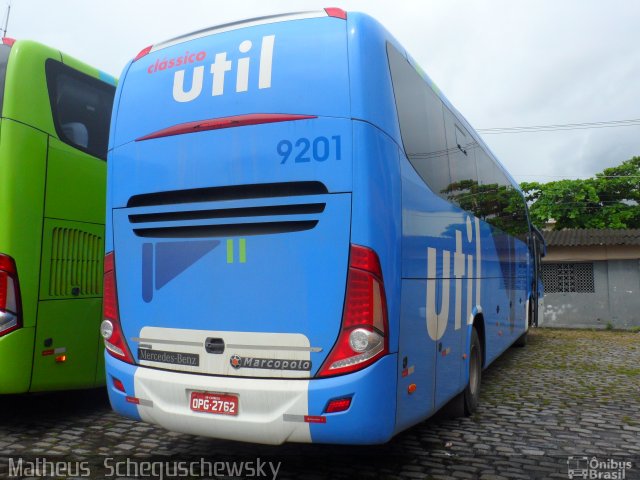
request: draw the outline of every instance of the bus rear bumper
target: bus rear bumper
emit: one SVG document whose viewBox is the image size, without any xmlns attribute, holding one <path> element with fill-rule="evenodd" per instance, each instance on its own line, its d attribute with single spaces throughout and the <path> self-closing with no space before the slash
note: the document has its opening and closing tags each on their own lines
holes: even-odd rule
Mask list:
<svg viewBox="0 0 640 480">
<path fill-rule="evenodd" d="M 29 391 L 33 364 L 34 346 L 34 339 L 35 329 L 31 327 L 17 329 L 0 338 L 0 379 L 0 394 L 7 394 L 24 393 Z"/>
<path fill-rule="evenodd" d="M 113 408 L 120 414 L 164 427 L 172 431 L 224 439 L 267 444 L 281 444 L 287 442 L 364 444 L 383 443 L 391 438 L 395 426 L 396 384 L 396 355 L 389 355 L 362 371 L 334 378 L 304 380 L 292 379 L 269 379 L 205 376 L 159 370 L 125 364 L 107 355 L 108 389 Z M 239 407 L 237 416 L 195 412 L 190 409 L 190 396 L 193 391 L 238 395 Z M 324 410 L 331 399 L 352 397 L 351 406 L 347 411 L 325 415 Z M 112 376 L 124 382 L 126 393 L 119 392 L 113 385 Z"/>
</svg>

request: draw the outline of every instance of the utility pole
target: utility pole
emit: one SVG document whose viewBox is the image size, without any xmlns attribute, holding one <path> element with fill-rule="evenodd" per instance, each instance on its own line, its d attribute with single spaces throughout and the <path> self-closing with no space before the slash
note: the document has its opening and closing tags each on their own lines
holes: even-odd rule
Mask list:
<svg viewBox="0 0 640 480">
<path fill-rule="evenodd" d="M 7 12 L 4 25 L 4 28 L 2 29 L 3 33 L 2 37 L 6 37 L 8 26 L 9 19 L 10 13 L 11 3 L 10 0 L 7 6 Z"/>
</svg>

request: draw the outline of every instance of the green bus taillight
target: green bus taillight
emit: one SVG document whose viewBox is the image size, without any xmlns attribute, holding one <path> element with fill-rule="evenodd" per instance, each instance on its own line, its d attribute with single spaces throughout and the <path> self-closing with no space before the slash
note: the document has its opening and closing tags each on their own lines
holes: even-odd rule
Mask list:
<svg viewBox="0 0 640 480">
<path fill-rule="evenodd" d="M 6 255 L 0 254 L 0 336 L 5 335 L 21 327 L 21 319 L 20 310 L 21 312 L 19 285 L 16 265 L 13 259 Z"/>
</svg>

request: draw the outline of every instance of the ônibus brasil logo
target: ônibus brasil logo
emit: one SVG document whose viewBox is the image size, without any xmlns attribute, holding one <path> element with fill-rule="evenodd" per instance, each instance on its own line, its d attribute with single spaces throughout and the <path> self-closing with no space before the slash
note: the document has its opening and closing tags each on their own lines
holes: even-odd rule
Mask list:
<svg viewBox="0 0 640 480">
<path fill-rule="evenodd" d="M 193 53 L 187 51 L 183 56 L 167 59 L 158 59 L 146 69 L 149 74 L 181 67 L 186 67 L 175 71 L 173 85 L 173 99 L 181 103 L 193 101 L 201 95 L 203 89 L 205 73 L 205 65 L 199 65 L 192 68 L 190 88 L 185 89 L 185 78 L 187 70 L 191 65 L 205 61 L 208 55 L 205 51 Z M 238 59 L 234 68 L 234 61 L 227 59 L 227 52 L 215 53 L 214 61 L 210 64 L 209 71 L 212 79 L 211 96 L 219 96 L 224 94 L 227 72 L 231 72 L 235 69 L 235 92 L 244 92 L 249 90 L 249 75 L 251 63 L 251 55 L 245 56 Z M 273 53 L 275 41 L 275 34 L 262 37 L 261 42 L 258 69 L 258 89 L 265 89 L 271 87 Z M 242 54 L 249 54 L 253 47 L 253 42 L 245 39 L 238 47 L 238 51 Z"/>
</svg>

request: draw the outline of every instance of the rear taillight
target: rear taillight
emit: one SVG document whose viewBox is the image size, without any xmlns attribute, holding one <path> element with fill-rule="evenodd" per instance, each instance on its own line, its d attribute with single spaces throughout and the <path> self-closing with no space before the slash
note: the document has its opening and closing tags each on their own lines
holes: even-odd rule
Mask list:
<svg viewBox="0 0 640 480">
<path fill-rule="evenodd" d="M 337 18 L 344 20 L 348 19 L 347 18 L 347 14 L 343 9 L 330 7 L 324 9 L 327 15 L 327 16 Z"/>
<path fill-rule="evenodd" d="M 380 264 L 376 253 L 371 249 L 355 245 L 351 245 L 345 302 L 340 333 L 337 341 L 325 362 L 317 375 L 321 377 L 347 373 L 362 369 L 388 353 L 388 329 L 386 299 Z"/>
<path fill-rule="evenodd" d="M 337 413 L 345 411 L 349 409 L 352 401 L 352 397 L 344 397 L 346 398 L 334 399 L 330 400 L 325 409 L 324 413 Z"/>
<path fill-rule="evenodd" d="M 151 46 L 146 47 L 139 52 L 133 60 L 133 62 L 134 62 L 140 59 L 149 54 L 153 47 L 153 45 L 149 45 Z"/>
<path fill-rule="evenodd" d="M 125 388 L 121 380 L 118 379 L 114 377 L 112 377 L 112 382 L 114 387 L 119 391 L 125 393 Z"/>
<path fill-rule="evenodd" d="M 0 337 L 20 328 L 22 326 L 21 313 L 21 304 L 17 269 L 14 260 L 10 257 L 6 255 L 0 254 Z"/>
<path fill-rule="evenodd" d="M 2 40 L 2 44 L 7 45 L 10 47 L 13 46 L 16 41 L 15 39 L 8 37 L 3 37 Z"/>
<path fill-rule="evenodd" d="M 113 356 L 118 359 L 133 365 L 134 361 L 125 340 L 119 319 L 116 282 L 114 254 L 111 252 L 105 256 L 104 263 L 103 310 L 103 320 L 100 327 L 100 332 L 104 340 L 107 351 Z"/>
</svg>

